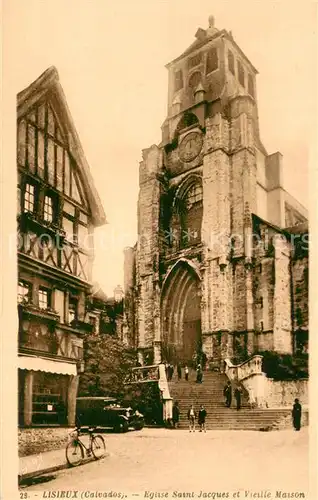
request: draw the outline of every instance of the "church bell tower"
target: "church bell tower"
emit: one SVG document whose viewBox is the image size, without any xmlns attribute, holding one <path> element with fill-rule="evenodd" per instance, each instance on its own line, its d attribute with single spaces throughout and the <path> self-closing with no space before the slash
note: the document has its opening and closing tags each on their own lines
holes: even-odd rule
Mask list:
<svg viewBox="0 0 318 500">
<path fill-rule="evenodd" d="M 233 39 L 231 32 L 216 29 L 213 16 L 209 16 L 209 28 L 197 30 L 194 42 L 178 57 L 166 66 L 169 74 L 167 117 L 162 126 L 162 142 L 143 151 L 143 159 L 140 165 L 140 187 L 138 205 L 138 242 L 136 248 L 136 277 L 137 345 L 141 358 L 150 357 L 153 362 L 171 359 L 187 362 L 199 351 L 204 352 L 208 359 L 219 362 L 233 354 L 233 331 L 250 353 L 253 349 L 253 330 L 251 256 L 252 213 L 256 212 L 256 150 L 262 148 L 259 135 L 256 95 L 256 77 L 257 71 Z"/>
</svg>

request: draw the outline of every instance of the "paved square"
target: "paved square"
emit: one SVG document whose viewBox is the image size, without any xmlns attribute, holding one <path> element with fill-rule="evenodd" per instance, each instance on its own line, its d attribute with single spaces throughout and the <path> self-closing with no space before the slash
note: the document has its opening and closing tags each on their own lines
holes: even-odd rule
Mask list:
<svg viewBox="0 0 318 500">
<path fill-rule="evenodd" d="M 28 488 L 35 491 L 46 490 L 77 490 L 89 492 L 140 492 L 139 498 L 151 498 L 150 492 L 170 492 L 168 498 L 213 498 L 213 495 L 205 496 L 199 492 L 228 492 L 228 496 L 215 496 L 214 498 L 305 498 L 301 496 L 275 496 L 277 490 L 285 493 L 308 492 L 308 428 L 302 428 L 300 432 L 289 430 L 269 432 L 239 431 L 211 431 L 190 433 L 184 430 L 149 429 L 125 434 L 104 434 L 109 454 L 103 460 L 58 473 L 55 480 Z M 195 496 L 183 496 L 193 491 Z M 240 492 L 240 496 L 235 497 L 233 492 Z M 266 496 L 270 491 L 272 496 Z"/>
</svg>

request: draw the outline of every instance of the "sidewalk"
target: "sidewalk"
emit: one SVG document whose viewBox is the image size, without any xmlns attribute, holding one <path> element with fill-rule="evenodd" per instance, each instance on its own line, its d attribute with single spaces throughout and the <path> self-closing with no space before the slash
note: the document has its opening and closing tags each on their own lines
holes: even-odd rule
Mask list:
<svg viewBox="0 0 318 500">
<path fill-rule="evenodd" d="M 35 454 L 22 457 L 19 457 L 19 484 L 36 477 L 42 476 L 42 475 L 69 468 L 66 458 L 66 447 L 59 448 L 61 449 L 42 452 Z M 82 464 L 84 464 L 95 459 L 85 457 Z M 86 435 L 83 441 L 88 446 L 88 439 Z"/>
<path fill-rule="evenodd" d="M 65 448 L 61 448 L 63 449 L 54 450 L 40 453 L 23 457 L 19 457 L 19 482 L 26 479 L 39 476 L 47 473 L 63 469 L 68 467 L 66 459 Z"/>
</svg>

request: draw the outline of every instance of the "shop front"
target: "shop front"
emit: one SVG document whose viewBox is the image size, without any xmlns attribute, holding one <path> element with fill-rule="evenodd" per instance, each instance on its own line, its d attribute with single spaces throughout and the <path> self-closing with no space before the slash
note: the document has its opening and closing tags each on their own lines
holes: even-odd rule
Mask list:
<svg viewBox="0 0 318 500">
<path fill-rule="evenodd" d="M 41 426 L 73 426 L 75 422 L 75 411 L 78 382 L 77 367 L 76 363 L 58 361 L 43 358 L 27 356 L 19 356 L 19 423 L 20 427 Z"/>
</svg>

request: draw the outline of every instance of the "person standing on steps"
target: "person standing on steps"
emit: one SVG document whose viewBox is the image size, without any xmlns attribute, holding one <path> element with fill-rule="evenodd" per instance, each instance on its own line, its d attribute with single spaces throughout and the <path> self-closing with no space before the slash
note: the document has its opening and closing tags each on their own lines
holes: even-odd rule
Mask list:
<svg viewBox="0 0 318 500">
<path fill-rule="evenodd" d="M 196 416 L 197 416 L 195 411 L 193 407 L 193 405 L 191 405 L 188 411 L 189 428 L 189 432 L 191 432 L 191 431 L 195 432 L 195 424 Z"/>
<path fill-rule="evenodd" d="M 242 395 L 243 393 L 242 389 L 240 385 L 238 385 L 235 390 L 235 394 L 236 404 L 237 410 L 240 410 L 241 408 Z"/>
<path fill-rule="evenodd" d="M 296 398 L 294 402 L 293 408 L 292 411 L 293 425 L 295 430 L 298 431 L 300 430 L 301 426 L 301 418 L 302 408 L 298 398 Z"/>
<path fill-rule="evenodd" d="M 179 409 L 178 401 L 177 401 L 173 404 L 172 415 L 173 427 L 176 428 L 178 427 L 180 414 L 180 407 Z"/>
<path fill-rule="evenodd" d="M 177 367 L 177 371 L 178 379 L 179 381 L 182 377 L 182 370 L 180 362 L 178 362 Z"/>
<path fill-rule="evenodd" d="M 188 381 L 189 379 L 189 370 L 187 364 L 185 367 L 185 380 Z"/>
<path fill-rule="evenodd" d="M 207 414 L 207 413 L 203 405 L 201 405 L 198 416 L 198 423 L 200 428 L 200 432 L 204 431 L 205 433 L 206 431 L 206 427 L 205 422 Z"/>
<path fill-rule="evenodd" d="M 232 390 L 231 383 L 228 379 L 227 383 L 224 388 L 223 393 L 223 394 L 225 398 L 225 405 L 229 408 L 230 408 L 232 400 Z"/>
<path fill-rule="evenodd" d="M 198 383 L 202 383 L 202 378 L 203 376 L 201 364 L 199 363 L 197 366 L 197 375 L 196 382 Z"/>
</svg>

